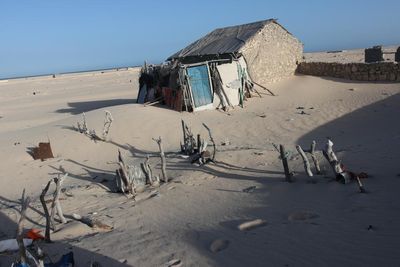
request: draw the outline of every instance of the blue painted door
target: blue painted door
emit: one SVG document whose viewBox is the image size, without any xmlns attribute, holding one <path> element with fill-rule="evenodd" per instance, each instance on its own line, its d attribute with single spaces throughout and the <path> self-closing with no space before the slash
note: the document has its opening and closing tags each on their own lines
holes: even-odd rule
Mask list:
<svg viewBox="0 0 400 267">
<path fill-rule="evenodd" d="M 213 103 L 213 98 L 211 88 L 209 77 L 208 69 L 208 65 L 201 65 L 199 66 L 187 67 L 187 74 L 189 79 L 190 87 L 192 91 L 193 98 L 195 107 L 199 107 Z"/>
</svg>

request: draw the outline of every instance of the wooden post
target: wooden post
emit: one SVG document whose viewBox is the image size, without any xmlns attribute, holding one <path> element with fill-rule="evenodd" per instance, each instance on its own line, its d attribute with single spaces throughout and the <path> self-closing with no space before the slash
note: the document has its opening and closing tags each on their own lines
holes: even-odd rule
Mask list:
<svg viewBox="0 0 400 267">
<path fill-rule="evenodd" d="M 366 193 L 366 191 L 363 186 L 363 184 L 362 184 L 360 179 L 358 175 L 356 177 L 359 187 L 360 193 Z"/>
<path fill-rule="evenodd" d="M 168 182 L 168 178 L 166 170 L 166 160 L 164 152 L 162 145 L 162 140 L 160 136 L 159 139 L 153 139 L 158 145 L 160 153 L 161 162 L 162 166 L 162 174 L 164 182 L 166 183 Z"/>
<path fill-rule="evenodd" d="M 325 157 L 331 166 L 334 174 L 337 180 L 347 184 L 350 180 L 349 174 L 344 171 L 333 150 L 333 143 L 329 138 L 328 140 L 325 149 L 323 152 L 324 157 Z"/>
<path fill-rule="evenodd" d="M 285 149 L 283 145 L 281 143 L 280 146 L 280 155 L 282 162 L 284 170 L 285 176 L 287 182 L 292 182 L 291 176 L 292 176 L 289 170 L 289 168 L 286 155 Z"/>
<path fill-rule="evenodd" d="M 58 214 L 59 218 L 63 224 L 67 223 L 67 221 L 63 215 L 62 209 L 61 206 L 59 199 L 59 196 L 61 191 L 61 187 L 64 180 L 68 175 L 67 173 L 63 176 L 58 178 L 54 178 L 54 181 L 56 185 L 56 188 L 53 195 L 53 200 L 51 208 L 51 221 L 55 222 L 54 221 L 54 218 L 56 212 Z"/>
<path fill-rule="evenodd" d="M 200 153 L 201 153 L 200 148 L 201 150 L 201 141 L 200 134 L 198 134 L 197 137 L 197 152 Z"/>
<path fill-rule="evenodd" d="M 149 163 L 149 157 L 147 154 L 145 162 L 141 164 L 143 170 L 146 176 L 146 178 L 148 182 L 148 184 L 153 185 L 154 181 L 153 182 L 153 177 L 151 167 Z"/>
<path fill-rule="evenodd" d="M 304 168 L 308 176 L 311 177 L 313 176 L 313 174 L 311 170 L 309 161 L 306 155 L 300 145 L 296 145 L 296 148 L 299 153 L 301 156 L 303 160 L 304 166 Z"/>
<path fill-rule="evenodd" d="M 321 170 L 319 164 L 318 158 L 317 158 L 315 153 L 316 141 L 312 141 L 310 152 L 312 159 L 314 163 L 315 169 L 316 167 L 316 172 L 317 174 L 321 174 Z"/>
<path fill-rule="evenodd" d="M 53 180 L 50 180 L 42 191 L 42 192 L 40 196 L 40 200 L 44 210 L 46 221 L 45 240 L 47 243 L 51 242 L 50 235 L 50 223 L 51 225 L 49 210 L 48 212 L 47 206 L 45 200 L 45 196 L 49 188 L 52 181 Z"/>
<path fill-rule="evenodd" d="M 19 220 L 17 230 L 17 235 L 16 239 L 18 244 L 20 257 L 20 263 L 22 264 L 26 264 L 27 262 L 26 249 L 23 240 L 23 233 L 24 223 L 26 216 L 26 211 L 28 207 L 30 202 L 30 198 L 29 197 L 25 198 L 25 188 L 22 193 L 21 204 L 20 218 Z"/>
<path fill-rule="evenodd" d="M 215 162 L 216 152 L 216 145 L 212 135 L 211 130 L 204 122 L 203 125 L 207 130 L 209 134 L 209 137 L 211 141 L 213 144 L 213 152 L 211 160 L 213 162 Z"/>
</svg>

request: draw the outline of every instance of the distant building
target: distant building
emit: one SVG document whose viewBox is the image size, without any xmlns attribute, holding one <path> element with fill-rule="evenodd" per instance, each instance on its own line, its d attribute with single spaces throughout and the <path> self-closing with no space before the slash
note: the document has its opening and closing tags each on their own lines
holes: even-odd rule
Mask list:
<svg viewBox="0 0 400 267">
<path fill-rule="evenodd" d="M 242 105 L 245 98 L 251 97 L 251 93 L 255 91 L 255 86 L 262 87 L 267 84 L 281 80 L 294 74 L 298 63 L 302 60 L 303 44 L 274 19 L 261 21 L 242 25 L 216 29 L 168 58 L 168 63 L 150 70 L 146 67 L 146 77 L 142 77 L 141 88 L 149 80 L 154 84 L 146 84 L 146 88 L 158 86 L 158 95 L 162 96 L 166 104 L 178 110 L 183 110 L 193 111 L 218 107 L 227 108 Z M 149 99 L 141 89 L 137 102 L 144 102 Z M 183 101 L 182 107 L 177 101 Z M 167 87 L 163 90 L 159 88 Z M 166 73 L 169 77 L 165 77 Z"/>
</svg>

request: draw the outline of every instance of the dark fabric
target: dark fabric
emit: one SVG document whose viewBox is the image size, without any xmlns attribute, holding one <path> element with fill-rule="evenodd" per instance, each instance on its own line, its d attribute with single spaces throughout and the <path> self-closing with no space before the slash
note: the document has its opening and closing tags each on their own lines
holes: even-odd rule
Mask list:
<svg viewBox="0 0 400 267">
<path fill-rule="evenodd" d="M 212 55 L 236 53 L 247 41 L 266 25 L 272 22 L 277 22 L 273 19 L 268 19 L 270 20 L 266 20 L 247 24 L 217 29 L 211 32 L 202 38 L 196 41 L 180 51 L 169 57 L 168 60 L 193 56 L 197 56 Z"/>
</svg>

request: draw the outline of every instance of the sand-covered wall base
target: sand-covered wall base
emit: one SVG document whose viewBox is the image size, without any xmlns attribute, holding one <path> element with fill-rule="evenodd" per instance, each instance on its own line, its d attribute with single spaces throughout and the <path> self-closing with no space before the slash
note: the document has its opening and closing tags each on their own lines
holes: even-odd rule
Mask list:
<svg viewBox="0 0 400 267">
<path fill-rule="evenodd" d="M 392 62 L 372 63 L 338 63 L 316 62 L 303 62 L 298 65 L 297 73 L 308 75 L 319 76 L 326 76 L 353 80 L 364 81 L 379 81 L 400 82 L 400 64 Z"/>
</svg>

